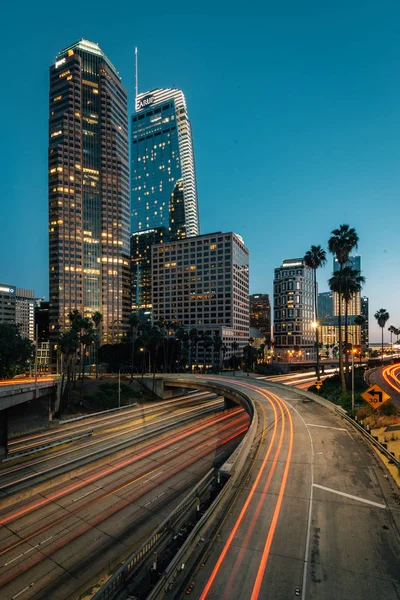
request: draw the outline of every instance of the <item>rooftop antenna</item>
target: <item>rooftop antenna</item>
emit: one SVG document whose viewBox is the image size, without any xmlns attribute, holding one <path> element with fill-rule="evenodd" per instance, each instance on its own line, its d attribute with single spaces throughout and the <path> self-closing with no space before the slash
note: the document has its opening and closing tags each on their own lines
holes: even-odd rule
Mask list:
<svg viewBox="0 0 400 600">
<path fill-rule="evenodd" d="M 134 109 L 136 112 L 136 105 L 138 93 L 138 50 L 136 46 L 135 48 L 135 104 Z"/>
</svg>

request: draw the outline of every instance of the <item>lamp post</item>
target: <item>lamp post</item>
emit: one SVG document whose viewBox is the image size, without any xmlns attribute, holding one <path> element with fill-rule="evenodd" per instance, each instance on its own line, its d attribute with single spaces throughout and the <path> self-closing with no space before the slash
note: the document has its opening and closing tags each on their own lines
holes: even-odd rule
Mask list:
<svg viewBox="0 0 400 600">
<path fill-rule="evenodd" d="M 320 376 L 319 369 L 319 356 L 318 329 L 318 322 L 315 321 L 311 323 L 311 328 L 315 329 L 316 335 L 316 343 L 315 341 L 316 347 L 316 375 L 318 381 L 319 379 L 319 374 Z"/>
<path fill-rule="evenodd" d="M 143 352 L 143 359 L 142 380 L 143 378 L 143 372 L 146 367 L 146 351 L 149 355 L 149 373 L 150 371 L 150 351 L 143 347 L 141 347 L 139 352 Z"/>
<path fill-rule="evenodd" d="M 121 369 L 119 367 L 118 380 L 118 408 L 120 408 L 121 390 L 121 382 L 120 377 L 121 373 Z"/>
</svg>

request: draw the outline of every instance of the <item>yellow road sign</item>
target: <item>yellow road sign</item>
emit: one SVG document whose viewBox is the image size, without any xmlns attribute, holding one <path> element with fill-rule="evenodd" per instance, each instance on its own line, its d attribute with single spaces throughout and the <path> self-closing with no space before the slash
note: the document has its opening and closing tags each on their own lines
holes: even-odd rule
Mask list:
<svg viewBox="0 0 400 600">
<path fill-rule="evenodd" d="M 367 390 L 361 394 L 362 398 L 371 405 L 374 409 L 378 408 L 390 399 L 390 397 L 378 384 L 374 384 Z"/>
</svg>

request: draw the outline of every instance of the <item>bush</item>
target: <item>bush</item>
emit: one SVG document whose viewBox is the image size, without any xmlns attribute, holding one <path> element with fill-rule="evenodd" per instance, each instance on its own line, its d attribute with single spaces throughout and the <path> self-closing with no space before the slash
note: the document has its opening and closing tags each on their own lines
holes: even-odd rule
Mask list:
<svg viewBox="0 0 400 600">
<path fill-rule="evenodd" d="M 108 382 L 104 382 L 99 385 L 99 390 L 90 395 L 84 397 L 84 404 L 89 406 L 92 409 L 96 409 L 105 410 L 118 407 L 118 383 Z M 133 399 L 141 397 L 141 392 L 135 391 L 128 384 L 121 383 L 120 405 L 123 406 L 131 404 Z"/>
</svg>

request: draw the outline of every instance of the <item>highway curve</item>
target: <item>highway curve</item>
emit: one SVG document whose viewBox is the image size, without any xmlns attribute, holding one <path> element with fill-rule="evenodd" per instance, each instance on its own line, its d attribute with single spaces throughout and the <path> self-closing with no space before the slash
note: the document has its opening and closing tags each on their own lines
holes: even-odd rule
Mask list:
<svg viewBox="0 0 400 600">
<path fill-rule="evenodd" d="M 362 436 L 336 414 L 313 401 L 304 401 L 299 390 L 280 388 L 263 380 L 237 378 L 226 378 L 227 385 L 246 392 L 255 400 L 259 414 L 261 443 L 258 448 L 249 476 L 238 491 L 236 499 L 214 536 L 205 540 L 201 559 L 192 566 L 187 589 L 173 590 L 168 598 L 189 597 L 204 600 L 252 600 L 263 599 L 285 600 L 299 596 L 303 600 L 400 600 L 400 499 L 398 490 Z M 223 380 L 216 376 L 212 382 Z"/>
</svg>

